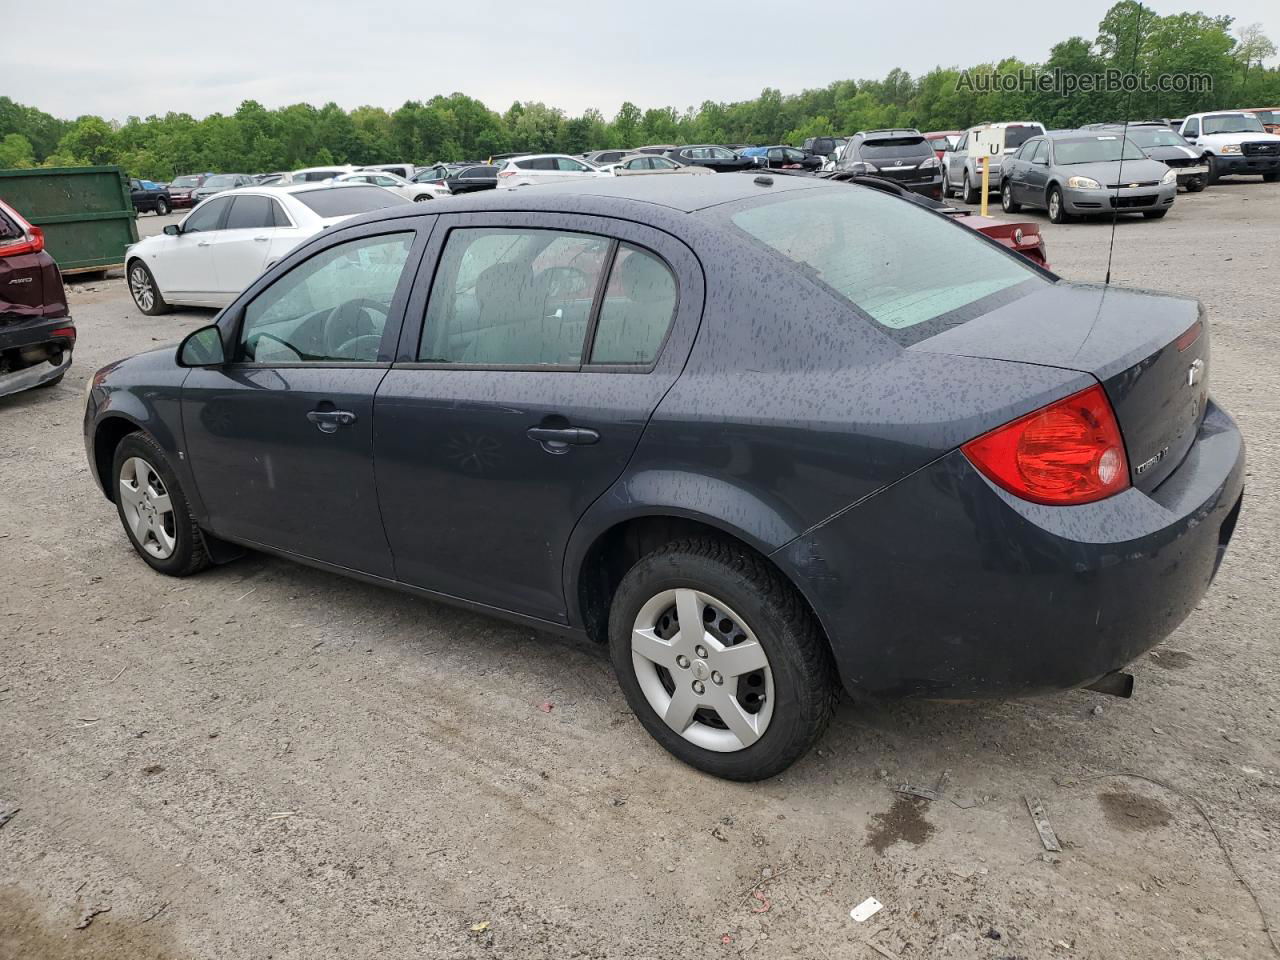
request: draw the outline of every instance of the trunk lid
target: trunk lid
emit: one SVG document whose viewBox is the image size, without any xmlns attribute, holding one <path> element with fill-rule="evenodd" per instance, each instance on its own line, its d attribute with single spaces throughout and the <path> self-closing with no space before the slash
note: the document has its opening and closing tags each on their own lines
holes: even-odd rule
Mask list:
<svg viewBox="0 0 1280 960">
<path fill-rule="evenodd" d="M 1090 373 L 1103 385 L 1115 411 L 1125 442 L 1133 486 L 1150 493 L 1177 468 L 1193 443 L 1207 404 L 1209 375 L 1209 329 L 1202 305 L 1193 299 L 1149 292 L 1060 282 L 910 346 L 909 350 L 1034 364 Z"/>
</svg>

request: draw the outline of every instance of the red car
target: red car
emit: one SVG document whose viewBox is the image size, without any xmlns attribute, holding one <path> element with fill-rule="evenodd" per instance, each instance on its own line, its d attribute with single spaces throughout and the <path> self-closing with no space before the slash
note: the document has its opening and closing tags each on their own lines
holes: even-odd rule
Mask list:
<svg viewBox="0 0 1280 960">
<path fill-rule="evenodd" d="M 1038 225 L 1034 222 L 1010 222 L 982 216 L 962 210 L 956 210 L 954 215 L 959 222 L 993 239 L 1002 245 L 1026 257 L 1042 267 L 1049 268 L 1046 255 L 1046 248 Z"/>
<path fill-rule="evenodd" d="M 941 161 L 948 147 L 954 147 L 965 131 L 935 131 L 922 134 L 933 149 L 937 158 Z"/>
<path fill-rule="evenodd" d="M 62 379 L 71 363 L 77 330 L 70 317 L 61 275 L 56 262 L 44 249 L 43 231 L 29 223 L 11 207 L 0 200 L 0 397 L 37 386 L 51 386 Z"/>
<path fill-rule="evenodd" d="M 168 193 L 173 208 L 190 207 L 194 205 L 192 194 L 195 189 L 203 184 L 206 178 L 213 174 L 199 174 L 197 175 L 187 175 L 178 177 L 168 184 Z"/>
</svg>

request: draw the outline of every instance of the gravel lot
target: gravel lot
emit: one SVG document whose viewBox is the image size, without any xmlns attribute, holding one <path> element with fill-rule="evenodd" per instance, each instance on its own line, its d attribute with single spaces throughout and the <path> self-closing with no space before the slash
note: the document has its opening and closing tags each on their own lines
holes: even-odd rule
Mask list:
<svg viewBox="0 0 1280 960">
<path fill-rule="evenodd" d="M 1252 180 L 1182 196 L 1164 221 L 1122 220 L 1116 235 L 1114 281 L 1199 296 L 1213 317 L 1215 397 L 1238 418 L 1251 446 L 1246 510 L 1216 585 L 1192 619 L 1137 665 L 1137 694 L 1129 703 L 1083 692 L 1005 704 L 843 704 L 820 748 L 779 780 L 747 786 L 717 781 L 675 763 L 641 731 L 615 687 L 604 651 L 257 555 L 184 581 L 155 576 L 137 559 L 86 468 L 80 424 L 85 378 L 109 360 L 177 339 L 212 316 L 196 310 L 150 319 L 136 312 L 120 278 L 71 285 L 80 338 L 75 364 L 62 385 L 0 400 L 0 732 L 0 809 L 22 808 L 0 831 L 0 958 L 206 958 L 867 958 L 1262 958 L 1271 954 L 1262 919 L 1193 799 L 1197 799 L 1272 923 L 1280 927 L 1280 754 L 1277 750 L 1277 439 L 1280 435 L 1274 270 L 1280 261 L 1280 187 Z M 1102 280 L 1109 236 L 1107 224 L 1049 225 L 1043 222 L 1052 266 L 1069 279 Z M 1040 796 L 1065 850 L 1044 855 L 1023 796 Z M 902 781 L 930 787 L 946 776 L 941 801 L 909 800 L 892 791 Z M 865 924 L 851 921 L 849 909 L 872 895 L 886 906 Z"/>
</svg>

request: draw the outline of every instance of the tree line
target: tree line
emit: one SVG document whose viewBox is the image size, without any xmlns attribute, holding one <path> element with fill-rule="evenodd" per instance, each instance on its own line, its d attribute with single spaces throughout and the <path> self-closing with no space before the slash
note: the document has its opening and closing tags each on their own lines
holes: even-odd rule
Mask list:
<svg viewBox="0 0 1280 960">
<path fill-rule="evenodd" d="M 475 160 L 510 151 L 581 153 L 595 149 L 657 143 L 800 143 L 809 136 L 852 134 L 855 130 L 906 126 L 925 130 L 958 129 L 998 119 L 1038 120 L 1051 129 L 1098 121 L 1181 115 L 1207 109 L 1280 106 L 1280 67 L 1265 66 L 1277 49 L 1256 24 L 1233 29 L 1233 18 L 1190 11 L 1163 16 L 1133 0 L 1120 0 L 1104 16 L 1093 39 L 1073 36 L 1055 45 L 1041 65 L 1010 58 L 969 68 L 939 67 L 915 77 L 896 67 L 880 80 L 843 80 L 788 96 L 768 87 L 755 99 L 731 103 L 706 102 L 682 110 L 672 107 L 642 109 L 628 100 L 610 120 L 592 108 L 575 117 L 539 102 L 515 102 L 502 114 L 464 93 L 408 101 L 395 110 L 363 105 L 348 112 L 331 102 L 319 107 L 302 103 L 271 109 L 249 99 L 228 115 L 217 113 L 198 119 L 182 111 L 113 123 L 91 114 L 67 121 L 0 96 L 0 168 L 118 164 L 133 176 L 166 181 L 184 173 L 211 171 L 256 173 L 335 163 L 419 162 Z M 1068 95 L 1032 84 L 984 91 L 961 78 L 994 71 L 1003 75 L 1056 71 L 1077 75 L 1130 71 L 1149 77 L 1195 74 L 1209 79 L 1208 88 L 1174 92 L 1106 90 Z"/>
</svg>

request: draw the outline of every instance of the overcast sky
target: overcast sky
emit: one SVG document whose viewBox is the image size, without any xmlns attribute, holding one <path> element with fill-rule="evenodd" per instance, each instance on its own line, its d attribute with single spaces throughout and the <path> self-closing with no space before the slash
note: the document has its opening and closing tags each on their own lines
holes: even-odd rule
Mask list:
<svg viewBox="0 0 1280 960">
<path fill-rule="evenodd" d="M 969 65 L 1013 55 L 1028 61 L 1043 61 L 1054 43 L 1073 33 L 1092 38 L 1111 0 L 1081 0 L 1068 6 L 1019 2 L 1003 7 L 1014 15 L 998 17 L 999 6 L 924 0 L 899 11 L 891 4 L 860 9 L 854 2 L 779 3 L 775 0 L 647 0 L 581 0 L 421 4 L 379 0 L 375 4 L 305 0 L 289 2 L 119 3 L 102 0 L 0 0 L 0 35 L 5 42 L 0 93 L 67 119 L 90 112 L 114 119 L 180 110 L 199 116 L 232 110 L 251 97 L 270 108 L 301 101 L 319 105 L 331 100 L 348 109 L 365 103 L 393 109 L 406 101 L 460 90 L 503 112 L 514 100 L 542 101 L 574 115 L 593 106 L 610 118 L 627 98 L 643 108 L 753 98 L 767 85 L 789 93 L 843 79 L 878 78 L 897 65 L 916 75 L 936 65 Z M 1234 16 L 1236 25 L 1258 22 L 1280 44 L 1280 4 L 1274 0 L 1213 0 L 1207 3 L 1155 4 L 1161 15 L 1191 9 Z M 495 19 L 486 25 L 475 16 L 478 9 L 491 11 Z"/>
</svg>

